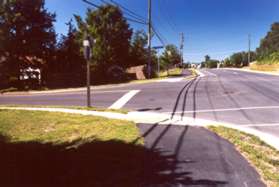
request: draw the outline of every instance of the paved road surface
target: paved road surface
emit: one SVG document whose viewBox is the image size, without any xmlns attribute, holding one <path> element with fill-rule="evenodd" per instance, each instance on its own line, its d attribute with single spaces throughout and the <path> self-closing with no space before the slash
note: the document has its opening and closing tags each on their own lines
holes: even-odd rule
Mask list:
<svg viewBox="0 0 279 187">
<path fill-rule="evenodd" d="M 154 187 L 159 186 L 177 187 L 188 186 L 210 186 L 243 187 L 261 187 L 266 186 L 261 182 L 260 177 L 257 173 L 243 157 L 235 149 L 233 145 L 211 132 L 203 128 L 196 127 L 168 126 L 161 126 L 140 124 L 139 127 L 142 133 L 145 137 L 145 145 L 150 149 L 161 153 L 161 158 L 155 158 L 151 157 L 147 154 L 145 159 L 147 164 L 145 176 L 143 180 L 145 187 L 150 186 Z M 152 175 L 157 169 L 160 171 L 160 176 L 158 173 L 156 176 Z M 164 162 L 166 157 L 169 162 Z"/>
<path fill-rule="evenodd" d="M 172 77 L 171 81 L 162 81 L 153 83 L 141 84 L 135 84 L 103 89 L 94 90 L 92 103 L 96 106 L 109 107 L 125 94 L 131 90 L 140 90 L 140 92 L 131 99 L 124 107 L 133 110 L 164 113 L 172 115 L 187 116 L 195 118 L 199 118 L 250 126 L 257 129 L 274 135 L 279 137 L 279 77 L 277 76 L 259 74 L 233 70 L 220 69 L 202 70 L 205 75 L 194 80 L 185 80 Z M 19 104 L 62 105 L 76 105 L 85 106 L 85 91 L 80 91 L 76 92 L 38 95 L 18 96 L 0 96 L 0 104 Z"/>
</svg>

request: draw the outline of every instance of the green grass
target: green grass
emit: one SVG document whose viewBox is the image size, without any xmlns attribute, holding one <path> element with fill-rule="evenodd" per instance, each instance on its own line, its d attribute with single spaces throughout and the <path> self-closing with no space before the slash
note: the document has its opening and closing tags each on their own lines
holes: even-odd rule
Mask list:
<svg viewBox="0 0 279 187">
<path fill-rule="evenodd" d="M 279 64 L 275 63 L 254 63 L 256 64 L 251 64 L 250 67 L 251 70 L 261 71 L 270 72 L 279 71 Z"/>
<path fill-rule="evenodd" d="M 3 89 L 0 90 L 0 94 L 3 94 L 9 92 L 13 92 L 18 91 L 18 89 L 13 87 L 9 88 Z"/>
<path fill-rule="evenodd" d="M 160 72 L 159 77 L 164 78 L 164 77 L 173 76 L 180 76 L 182 73 L 182 69 L 180 68 L 172 68 L 174 69 L 170 69 L 167 71 Z"/>
<path fill-rule="evenodd" d="M 158 77 L 150 79 L 138 80 L 133 80 L 129 82 L 131 83 L 140 83 L 138 84 L 146 83 L 150 83 L 155 82 L 159 80 L 161 80 L 168 77 L 176 76 L 180 76 L 182 73 L 182 69 L 180 68 L 173 68 L 175 69 L 170 69 L 169 71 L 169 75 L 167 71 L 161 71 L 159 75 L 157 75 Z"/>
<path fill-rule="evenodd" d="M 279 187 L 279 151 L 266 144 L 257 137 L 252 135 L 247 134 L 239 131 L 223 127 L 210 127 L 208 128 L 222 137 L 228 140 L 235 145 L 238 150 L 244 155 L 256 169 L 260 174 L 265 182 L 266 182 L 267 186 L 274 187 Z"/>
<path fill-rule="evenodd" d="M 125 109 L 112 109 L 96 107 L 90 107 L 74 106 L 66 106 L 50 105 L 45 105 L 47 106 L 39 105 L 0 105 L 0 107 L 20 107 L 37 108 L 62 108 L 69 109 L 84 110 L 91 111 L 108 112 L 112 112 L 124 114 L 128 114 L 129 112 L 129 110 Z"/>
<path fill-rule="evenodd" d="M 11 142 L 26 141 L 33 141 L 57 143 L 70 143 L 79 140 L 86 142 L 97 140 L 103 141 L 116 140 L 130 143 L 139 137 L 139 133 L 135 124 L 127 121 L 113 120 L 99 117 L 76 115 L 61 113 L 56 113 L 33 111 L 0 110 L 0 134 L 4 135 L 9 138 Z"/>
<path fill-rule="evenodd" d="M 34 111 L 24 111 L 0 110 L 0 148 L 1 152 L 0 161 L 0 173 L 1 177 L 0 186 L 89 186 L 113 186 L 116 184 L 122 186 L 139 186 L 143 168 L 142 167 L 143 156 L 145 149 L 143 146 L 143 140 L 140 136 L 139 131 L 135 124 L 131 122 L 118 120 L 111 120 L 99 117 Z"/>
</svg>

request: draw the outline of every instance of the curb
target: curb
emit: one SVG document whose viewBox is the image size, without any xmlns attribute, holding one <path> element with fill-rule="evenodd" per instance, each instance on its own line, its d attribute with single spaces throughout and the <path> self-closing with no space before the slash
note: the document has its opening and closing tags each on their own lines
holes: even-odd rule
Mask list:
<svg viewBox="0 0 279 187">
<path fill-rule="evenodd" d="M 270 72 L 259 71 L 255 70 L 245 69 L 231 68 L 222 68 L 226 70 L 231 70 L 240 71 L 253 73 L 260 74 L 268 75 L 279 76 L 279 74 L 278 73 Z"/>
<path fill-rule="evenodd" d="M 106 112 L 92 111 L 72 109 L 58 108 L 50 108 L 18 107 L 0 107 L 0 110 L 19 110 L 36 111 L 57 112 L 70 113 L 68 114 L 92 115 L 111 119 L 124 120 L 132 121 L 136 123 L 156 124 L 161 125 L 168 125 L 191 126 L 203 127 L 214 126 L 222 126 L 230 128 L 244 132 L 248 134 L 251 134 L 258 137 L 263 141 L 278 150 L 279 150 L 279 138 L 274 136 L 267 133 L 262 132 L 252 128 L 246 127 L 241 127 L 241 125 L 238 125 L 226 123 L 222 123 L 214 121 L 201 119 L 196 119 L 188 117 L 184 117 L 176 116 L 171 117 L 171 115 L 163 114 L 148 112 L 129 112 L 128 114 L 124 114 L 112 112 Z"/>
</svg>

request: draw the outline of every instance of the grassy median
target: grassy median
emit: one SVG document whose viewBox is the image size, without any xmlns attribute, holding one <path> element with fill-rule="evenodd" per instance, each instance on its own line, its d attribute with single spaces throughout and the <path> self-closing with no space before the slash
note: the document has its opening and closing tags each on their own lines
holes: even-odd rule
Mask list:
<svg viewBox="0 0 279 187">
<path fill-rule="evenodd" d="M 210 127 L 208 128 L 222 137 L 228 140 L 235 145 L 238 150 L 242 153 L 244 157 L 250 161 L 250 162 L 256 169 L 262 177 L 266 184 L 271 187 L 279 187 L 279 151 L 273 148 L 266 144 L 257 137 L 252 135 L 241 132 L 236 130 L 223 127 Z"/>
<path fill-rule="evenodd" d="M 111 186 L 118 184 L 121 186 L 133 186 L 138 185 L 140 180 L 141 162 L 144 150 L 143 141 L 135 124 L 127 121 L 111 120 L 99 117 L 76 115 L 69 114 L 31 111 L 0 110 L 0 175 L 1 177 L 0 186 Z"/>
</svg>

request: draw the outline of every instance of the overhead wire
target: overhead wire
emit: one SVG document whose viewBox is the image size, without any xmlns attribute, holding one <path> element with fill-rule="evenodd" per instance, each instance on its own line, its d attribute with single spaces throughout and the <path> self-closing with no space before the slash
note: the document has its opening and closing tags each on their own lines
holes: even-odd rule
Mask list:
<svg viewBox="0 0 279 187">
<path fill-rule="evenodd" d="M 113 0 L 110 0 L 110 2 L 117 6 L 126 14 L 124 18 L 128 20 L 129 21 L 134 22 L 140 24 L 147 25 L 147 21 L 143 17 L 131 10 L 117 2 Z M 164 47 L 165 47 L 168 42 L 166 38 L 155 28 L 154 24 L 152 24 L 152 31 L 153 31 L 155 35 Z M 100 8 L 101 6 L 94 3 L 88 0 L 81 0 L 84 2 L 96 8 Z M 100 0 L 101 2 L 107 4 L 111 4 L 108 1 L 104 0 Z M 133 18 L 131 18 L 127 17 L 127 15 L 131 17 Z"/>
<path fill-rule="evenodd" d="M 172 20 L 169 13 L 167 12 L 169 11 L 165 11 L 164 12 L 162 3 L 161 1 L 157 1 L 159 2 L 158 5 L 159 11 L 162 16 L 160 17 L 164 17 L 166 21 L 166 22 L 168 25 L 170 29 L 171 30 L 175 33 L 177 33 L 178 30 L 177 30 L 176 26 Z"/>
<path fill-rule="evenodd" d="M 145 22 L 141 20 L 137 20 L 134 18 L 130 18 L 125 16 L 124 18 L 129 21 L 134 22 L 140 24 L 146 25 L 146 22 Z M 84 2 L 96 8 L 101 8 L 101 6 L 94 3 L 90 1 L 86 0 L 81 0 Z"/>
<path fill-rule="evenodd" d="M 146 23 L 146 20 L 132 11 L 126 8 L 122 5 L 113 1 L 107 2 L 109 1 L 103 0 L 99 0 L 103 3 L 108 4 L 112 4 L 120 8 L 125 15 L 126 13 L 126 17 L 128 16 L 132 17 L 132 20 L 135 21 L 142 23 Z M 131 19 L 130 17 L 129 19 Z"/>
</svg>

